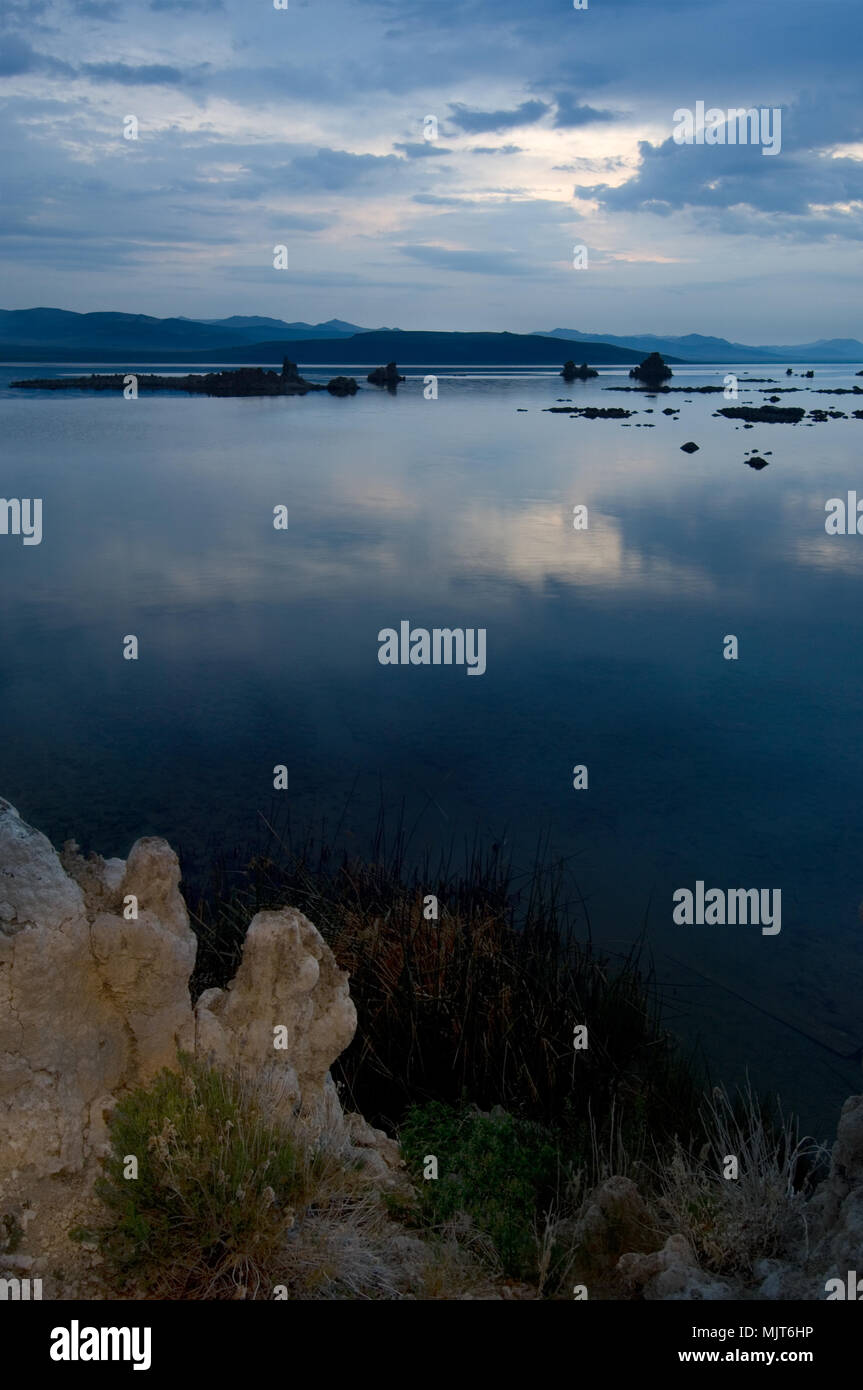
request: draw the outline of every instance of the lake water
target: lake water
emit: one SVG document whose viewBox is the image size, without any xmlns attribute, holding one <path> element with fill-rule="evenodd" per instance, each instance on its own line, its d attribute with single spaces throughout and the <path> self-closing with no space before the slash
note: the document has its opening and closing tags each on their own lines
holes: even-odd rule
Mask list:
<svg viewBox="0 0 863 1390">
<path fill-rule="evenodd" d="M 353 785 L 348 821 L 361 833 L 383 799 L 419 814 L 418 848 L 473 834 L 509 842 L 517 863 L 529 863 L 540 832 L 568 857 L 601 945 L 625 950 L 643 927 L 679 1031 L 700 1040 L 718 1079 L 750 1076 L 826 1134 L 845 1095 L 859 1088 L 863 1017 L 863 812 L 863 536 L 827 536 L 824 502 L 863 485 L 863 419 L 751 428 L 713 416 L 722 396 L 611 394 L 623 371 L 566 387 L 552 372 L 439 374 L 439 399 L 426 401 L 418 374 L 392 395 L 369 387 L 352 399 L 221 399 L 10 392 L 10 380 L 50 373 L 47 367 L 0 368 L 3 496 L 43 498 L 43 543 L 0 535 L 0 793 L 57 843 L 72 835 L 86 848 L 123 856 L 139 834 L 163 834 L 192 866 L 213 848 L 251 839 L 281 796 L 296 817 L 339 819 Z M 377 633 L 406 619 L 415 627 L 485 627 L 488 670 L 470 678 L 463 667 L 381 666 Z M 675 926 L 671 894 L 700 880 L 709 887 L 782 889 L 782 930 L 773 937 L 752 926 Z M 809 389 L 853 385 L 855 367 L 818 367 L 814 381 L 749 366 L 749 375 Z M 626 423 L 542 413 L 561 399 L 637 410 Z M 852 411 L 859 399 L 805 394 L 782 396 L 782 404 Z M 672 385 L 718 383 L 726 369 L 677 369 Z M 289 767 L 289 791 L 273 793 L 274 765 Z M 741 404 L 766 400 L 741 372 Z M 573 765 L 588 765 L 589 790 L 572 789 Z M 589 506 L 589 530 L 573 530 L 574 505 Z M 139 660 L 122 659 L 125 635 L 139 637 Z M 739 660 L 723 659 L 724 635 L 739 637 Z M 289 530 L 273 529 L 276 505 L 289 507 Z M 743 464 L 751 450 L 770 455 L 761 472 Z"/>
</svg>

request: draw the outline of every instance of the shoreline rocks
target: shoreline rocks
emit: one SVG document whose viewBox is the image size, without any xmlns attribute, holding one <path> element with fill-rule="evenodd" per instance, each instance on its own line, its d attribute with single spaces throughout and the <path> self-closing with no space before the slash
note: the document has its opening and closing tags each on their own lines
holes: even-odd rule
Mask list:
<svg viewBox="0 0 863 1390">
<path fill-rule="evenodd" d="M 124 391 L 130 378 L 134 379 L 136 391 L 175 391 L 219 397 L 300 396 L 308 393 L 327 390 L 334 395 L 354 395 L 358 389 L 354 378 L 338 377 L 325 384 L 310 382 L 300 376 L 296 364 L 284 358 L 281 373 L 258 367 L 247 367 L 211 373 L 174 376 L 129 373 L 99 374 L 94 373 L 89 376 L 20 380 L 10 383 L 13 388 L 48 390 Z"/>
</svg>

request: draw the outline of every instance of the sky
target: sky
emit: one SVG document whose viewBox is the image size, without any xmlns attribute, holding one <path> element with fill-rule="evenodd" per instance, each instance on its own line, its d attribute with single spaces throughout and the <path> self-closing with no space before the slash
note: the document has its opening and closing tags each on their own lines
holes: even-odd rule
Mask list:
<svg viewBox="0 0 863 1390">
<path fill-rule="evenodd" d="M 860 270 L 863 245 L 863 5 L 853 0 L 587 0 L 583 9 L 566 0 L 291 0 L 281 10 L 270 0 L 3 0 L 0 51 L 0 304 L 212 318 L 245 313 L 316 322 L 336 317 L 371 328 L 537 331 L 561 327 L 604 333 L 712 334 L 759 345 L 862 335 Z M 721 113 L 739 107 L 781 111 L 781 145 L 771 156 L 758 144 L 677 143 L 673 132 L 698 102 Z M 274 267 L 274 247 L 287 247 L 287 269 Z"/>
</svg>

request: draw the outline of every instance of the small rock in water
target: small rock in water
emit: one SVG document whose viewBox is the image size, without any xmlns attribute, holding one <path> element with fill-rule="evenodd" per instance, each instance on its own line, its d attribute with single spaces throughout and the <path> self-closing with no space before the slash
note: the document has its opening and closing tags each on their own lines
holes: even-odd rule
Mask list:
<svg viewBox="0 0 863 1390">
<path fill-rule="evenodd" d="M 396 362 L 390 362 L 384 367 L 378 367 L 367 375 L 367 379 L 372 385 L 383 386 L 394 389 L 400 383 L 404 381 L 405 377 L 399 374 Z"/>
<path fill-rule="evenodd" d="M 765 458 L 755 455 L 744 460 L 745 463 L 750 467 L 758 471 L 768 466 L 768 462 Z"/>
<path fill-rule="evenodd" d="M 699 446 L 695 443 L 690 441 L 680 446 L 682 451 L 690 454 L 699 451 Z"/>
<path fill-rule="evenodd" d="M 331 395 L 338 396 L 355 395 L 358 389 L 355 379 L 342 376 L 331 379 L 327 384 L 326 389 Z"/>
</svg>

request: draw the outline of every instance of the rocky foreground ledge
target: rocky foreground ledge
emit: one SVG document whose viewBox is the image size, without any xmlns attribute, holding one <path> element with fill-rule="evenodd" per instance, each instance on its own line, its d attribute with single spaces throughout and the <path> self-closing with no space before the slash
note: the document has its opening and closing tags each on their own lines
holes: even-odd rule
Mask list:
<svg viewBox="0 0 863 1390">
<path fill-rule="evenodd" d="M 294 908 L 260 912 L 250 922 L 238 971 L 226 989 L 207 989 L 194 1004 L 188 990 L 198 947 L 181 894 L 179 860 L 163 838 L 138 839 L 126 860 L 82 857 L 73 841 L 58 855 L 45 836 L 25 823 L 10 803 L 0 800 L 0 1225 L 11 1210 L 24 1228 L 23 1250 L 0 1256 L 0 1274 L 51 1272 L 106 1151 L 110 1116 L 118 1100 L 166 1067 L 176 1069 L 180 1050 L 208 1063 L 233 1068 L 266 1087 L 272 1114 L 302 1125 L 310 1143 L 325 1146 L 364 1170 L 377 1190 L 403 1184 L 398 1145 L 357 1114 L 344 1113 L 329 1068 L 353 1038 L 358 1022 L 345 973 L 313 924 Z M 641 1192 L 632 1179 L 615 1175 L 596 1187 L 557 1232 L 583 1262 L 591 1293 L 604 1286 L 606 1296 L 654 1300 L 825 1299 L 831 1286 L 850 1284 L 853 1270 L 863 1273 L 863 1095 L 854 1095 L 843 1105 L 828 1174 L 803 1207 L 801 1248 L 776 1260 L 767 1250 L 747 1284 L 701 1269 L 684 1234 L 658 1230 Z M 530 1288 L 519 1294 L 488 1290 L 479 1297 L 537 1297 Z M 73 1296 L 106 1297 L 97 1283 Z M 285 1030 L 286 1048 L 274 1048 L 275 1031 Z"/>
<path fill-rule="evenodd" d="M 337 396 L 355 395 L 359 388 L 354 378 L 339 376 L 324 384 L 311 382 L 299 376 L 296 364 L 284 359 L 281 372 L 251 367 L 204 374 L 188 374 L 184 376 L 167 376 L 152 374 L 91 374 L 87 376 L 21 380 L 10 383 L 13 388 L 48 390 L 126 391 L 131 381 L 135 382 L 135 392 L 171 391 L 227 397 L 276 396 L 302 396 L 310 392 L 325 391 Z"/>
</svg>

